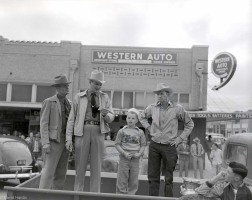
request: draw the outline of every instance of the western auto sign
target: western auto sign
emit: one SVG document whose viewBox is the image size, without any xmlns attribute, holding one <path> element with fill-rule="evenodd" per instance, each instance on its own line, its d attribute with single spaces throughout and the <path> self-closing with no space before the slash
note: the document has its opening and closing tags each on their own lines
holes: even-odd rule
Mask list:
<svg viewBox="0 0 252 200">
<path fill-rule="evenodd" d="M 92 60 L 92 62 L 97 63 L 102 63 L 131 64 L 153 64 L 160 65 L 158 64 L 165 65 L 177 65 L 177 55 L 176 53 L 164 52 L 134 52 L 114 51 L 93 51 Z"/>
<path fill-rule="evenodd" d="M 229 82 L 233 76 L 235 72 L 237 64 L 236 58 L 230 53 L 226 52 L 221 52 L 223 53 L 220 53 L 213 59 L 212 64 L 212 72 L 216 77 L 220 78 L 221 84 L 217 85 L 219 86 L 215 86 L 211 89 L 215 90 L 218 90 Z"/>
</svg>

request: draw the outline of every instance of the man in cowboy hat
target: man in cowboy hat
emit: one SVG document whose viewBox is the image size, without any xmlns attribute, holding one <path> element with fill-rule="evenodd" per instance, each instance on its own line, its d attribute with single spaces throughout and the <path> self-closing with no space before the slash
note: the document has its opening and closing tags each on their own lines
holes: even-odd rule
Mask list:
<svg viewBox="0 0 252 200">
<path fill-rule="evenodd" d="M 42 104 L 40 120 L 40 130 L 42 147 L 45 154 L 44 167 L 42 171 L 39 188 L 44 189 L 63 189 L 65 182 L 67 168 L 68 164 L 69 152 L 65 147 L 66 134 L 66 126 L 71 107 L 69 100 L 66 97 L 69 92 L 69 85 L 70 83 L 65 74 L 60 75 L 55 77 L 53 87 L 55 87 L 57 94 L 45 100 Z"/>
<path fill-rule="evenodd" d="M 114 112 L 113 112 L 109 97 L 106 93 L 101 92 L 101 88 L 103 83 L 105 83 L 104 78 L 104 72 L 96 70 L 91 73 L 89 81 L 90 85 L 89 89 L 79 93 L 74 98 L 67 125 L 66 138 L 66 146 L 71 152 L 72 148 L 72 138 L 74 134 L 75 138 L 75 164 L 76 172 L 74 188 L 75 191 L 83 191 L 84 187 L 84 182 L 85 174 L 89 157 L 90 159 L 90 169 L 91 173 L 90 182 L 90 192 L 100 192 L 100 181 L 101 179 L 100 174 L 103 154 L 104 146 L 104 134 L 110 131 L 108 123 L 111 123 L 114 119 Z"/>
<path fill-rule="evenodd" d="M 160 175 L 161 161 L 163 162 L 163 168 L 165 179 L 165 186 L 164 190 L 165 196 L 169 197 L 173 196 L 172 188 L 173 182 L 173 172 L 175 168 L 178 158 L 177 153 L 176 146 L 189 136 L 194 126 L 193 122 L 189 115 L 181 105 L 172 102 L 171 98 L 173 91 L 166 83 L 158 83 L 157 88 L 154 92 L 158 97 L 158 102 L 150 105 L 141 113 L 140 117 L 140 121 L 144 127 L 150 132 L 151 138 L 149 149 L 148 171 L 149 189 L 149 196 L 159 196 Z M 184 130 L 179 137 L 178 133 L 178 119 L 184 123 Z M 152 124 L 150 125 L 147 118 L 152 118 Z"/>
<path fill-rule="evenodd" d="M 193 157 L 193 162 L 194 174 L 194 178 L 197 178 L 197 169 L 198 167 L 196 166 L 199 166 L 200 178 L 203 179 L 203 156 L 205 152 L 203 147 L 201 143 L 200 144 L 200 139 L 197 137 L 196 136 L 193 140 L 194 143 L 195 141 L 195 143 L 191 145 L 191 149 L 190 149 L 192 157 Z"/>
</svg>

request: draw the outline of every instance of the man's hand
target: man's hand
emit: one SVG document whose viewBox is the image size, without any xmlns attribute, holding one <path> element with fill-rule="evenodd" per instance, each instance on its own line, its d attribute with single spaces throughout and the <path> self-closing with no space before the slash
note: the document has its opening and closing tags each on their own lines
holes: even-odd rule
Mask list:
<svg viewBox="0 0 252 200">
<path fill-rule="evenodd" d="M 224 171 L 219 172 L 216 176 L 215 175 L 212 179 L 211 178 L 209 182 L 214 185 L 216 183 L 220 181 L 224 181 L 225 180 L 226 172 Z"/>
<path fill-rule="evenodd" d="M 43 150 L 46 154 L 50 153 L 51 148 L 50 145 L 51 144 L 47 144 L 43 145 Z"/>
<path fill-rule="evenodd" d="M 226 176 L 226 172 L 224 171 L 219 172 L 216 176 L 217 176 L 219 180 L 223 180 L 225 177 Z"/>
<path fill-rule="evenodd" d="M 175 145 L 176 146 L 180 143 L 182 142 L 182 138 L 178 137 L 176 139 L 170 142 L 170 145 L 173 146 Z"/>
<path fill-rule="evenodd" d="M 73 148 L 73 145 L 71 140 L 70 140 L 66 141 L 66 142 L 65 146 L 68 151 L 72 152 Z"/>
<path fill-rule="evenodd" d="M 100 112 L 103 117 L 104 117 L 110 112 L 106 109 L 101 109 Z"/>
</svg>

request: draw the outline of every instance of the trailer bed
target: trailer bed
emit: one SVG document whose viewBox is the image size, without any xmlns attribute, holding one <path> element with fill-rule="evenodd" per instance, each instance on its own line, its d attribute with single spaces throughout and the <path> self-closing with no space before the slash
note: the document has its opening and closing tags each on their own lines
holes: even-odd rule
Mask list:
<svg viewBox="0 0 252 200">
<path fill-rule="evenodd" d="M 64 190 L 58 190 L 38 189 L 40 179 L 40 175 L 37 176 L 15 187 L 5 186 L 4 188 L 4 192 L 1 194 L 0 199 L 35 200 L 85 200 L 103 200 L 118 199 L 125 200 L 123 199 L 156 200 L 160 200 L 164 199 L 169 200 L 174 200 L 181 196 L 180 193 L 180 186 L 183 182 L 182 178 L 174 177 L 174 183 L 173 187 L 174 197 L 170 198 L 166 197 L 162 197 L 164 188 L 164 181 L 161 177 L 160 192 L 160 197 L 148 196 L 148 181 L 146 175 L 139 175 L 139 188 L 137 194 L 133 195 L 115 194 L 116 188 L 116 178 L 117 174 L 115 173 L 101 172 L 101 193 L 88 192 L 89 190 L 89 180 L 90 175 L 88 171 L 86 174 L 85 183 L 85 191 L 81 192 L 73 191 L 74 185 L 75 171 L 71 170 L 68 170 L 67 174 L 65 187 Z"/>
</svg>

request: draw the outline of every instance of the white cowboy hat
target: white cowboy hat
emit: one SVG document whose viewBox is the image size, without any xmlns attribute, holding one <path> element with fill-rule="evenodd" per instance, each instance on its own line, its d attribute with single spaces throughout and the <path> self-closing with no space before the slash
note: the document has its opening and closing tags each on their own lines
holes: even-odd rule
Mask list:
<svg viewBox="0 0 252 200">
<path fill-rule="evenodd" d="M 171 95 L 173 92 L 173 90 L 165 83 L 158 83 L 155 91 L 152 91 L 155 93 L 163 91 L 166 91 L 170 93 Z"/>
<path fill-rule="evenodd" d="M 50 85 L 53 86 L 55 86 L 53 87 L 60 85 L 68 84 L 72 82 L 69 82 L 66 75 L 65 74 L 61 74 L 55 77 L 54 78 L 54 84 Z"/>
<path fill-rule="evenodd" d="M 104 78 L 104 73 L 103 72 L 98 70 L 94 70 L 91 74 L 91 78 L 90 76 L 89 80 L 93 80 L 99 82 L 103 84 L 105 83 Z"/>
</svg>

